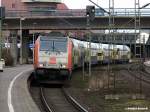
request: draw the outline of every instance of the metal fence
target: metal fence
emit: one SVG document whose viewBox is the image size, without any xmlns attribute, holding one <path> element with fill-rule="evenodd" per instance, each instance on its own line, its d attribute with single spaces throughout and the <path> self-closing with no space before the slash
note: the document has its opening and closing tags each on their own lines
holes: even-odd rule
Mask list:
<svg viewBox="0 0 150 112">
<path fill-rule="evenodd" d="M 59 16 L 72 17 L 76 17 L 80 16 L 81 17 L 85 17 L 86 15 L 86 10 L 84 9 L 70 9 L 66 10 L 10 10 L 6 11 L 6 17 L 37 17 L 42 16 L 46 17 L 51 16 L 57 17 Z M 133 8 L 118 8 L 114 9 L 114 16 L 122 16 L 120 17 L 125 16 L 130 17 L 135 16 L 135 9 Z M 150 16 L 150 8 L 144 8 L 146 9 L 141 9 L 140 12 L 141 16 Z M 102 11 L 104 10 L 96 9 L 95 14 L 96 17 L 101 16 L 107 16 L 105 17 L 110 16 L 106 13 Z M 104 9 L 107 11 L 109 11 L 109 9 Z"/>
</svg>

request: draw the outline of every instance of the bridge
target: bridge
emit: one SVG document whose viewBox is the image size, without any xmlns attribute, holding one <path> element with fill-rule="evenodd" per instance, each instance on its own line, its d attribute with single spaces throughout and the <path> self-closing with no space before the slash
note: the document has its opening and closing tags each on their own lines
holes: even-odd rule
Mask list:
<svg viewBox="0 0 150 112">
<path fill-rule="evenodd" d="M 86 30 L 86 10 L 84 9 L 70 9 L 66 10 L 35 10 L 29 11 L 31 10 L 12 11 L 6 11 L 6 17 L 3 21 L 3 23 L 5 23 L 8 25 L 3 25 L 3 29 L 8 29 L 19 30 L 20 28 L 20 22 L 22 25 L 22 29 L 26 29 L 31 30 L 29 29 L 44 30 Z M 118 9 L 114 9 L 114 14 L 115 24 L 114 28 L 117 29 L 133 29 L 134 27 L 135 9 L 133 8 L 116 8 Z M 95 18 L 93 22 L 91 22 L 91 26 L 90 24 L 91 29 L 97 30 L 98 29 L 108 29 L 109 27 L 109 14 L 97 9 L 95 12 Z M 144 29 L 149 29 L 150 27 L 150 8 L 140 9 L 141 24 L 141 28 Z M 32 24 L 35 23 L 36 23 L 36 25 Z M 109 10 L 107 9 L 106 9 L 104 10 Z"/>
</svg>

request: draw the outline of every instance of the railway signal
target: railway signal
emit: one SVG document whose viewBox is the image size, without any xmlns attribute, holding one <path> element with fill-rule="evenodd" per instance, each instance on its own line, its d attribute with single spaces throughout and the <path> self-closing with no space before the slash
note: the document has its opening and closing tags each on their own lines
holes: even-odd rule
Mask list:
<svg viewBox="0 0 150 112">
<path fill-rule="evenodd" d="M 86 5 L 86 16 L 90 18 L 88 19 L 91 21 L 93 21 L 95 17 L 95 6 L 88 5 L 87 7 Z"/>
</svg>

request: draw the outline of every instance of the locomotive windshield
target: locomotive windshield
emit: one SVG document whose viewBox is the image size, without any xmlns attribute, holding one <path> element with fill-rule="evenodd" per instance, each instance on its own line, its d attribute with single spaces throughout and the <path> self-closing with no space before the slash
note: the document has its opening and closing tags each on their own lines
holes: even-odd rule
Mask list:
<svg viewBox="0 0 150 112">
<path fill-rule="evenodd" d="M 66 52 L 67 50 L 67 38 L 52 38 L 54 39 L 50 38 L 41 38 L 40 49 L 41 51 L 45 51 L 58 52 Z"/>
</svg>

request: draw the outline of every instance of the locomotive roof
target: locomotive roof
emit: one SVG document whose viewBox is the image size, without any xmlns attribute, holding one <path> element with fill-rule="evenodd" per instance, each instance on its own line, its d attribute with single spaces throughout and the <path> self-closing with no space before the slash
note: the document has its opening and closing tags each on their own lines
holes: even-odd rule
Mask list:
<svg viewBox="0 0 150 112">
<path fill-rule="evenodd" d="M 40 40 L 65 40 L 69 37 L 61 37 L 49 36 L 39 36 Z"/>
</svg>

